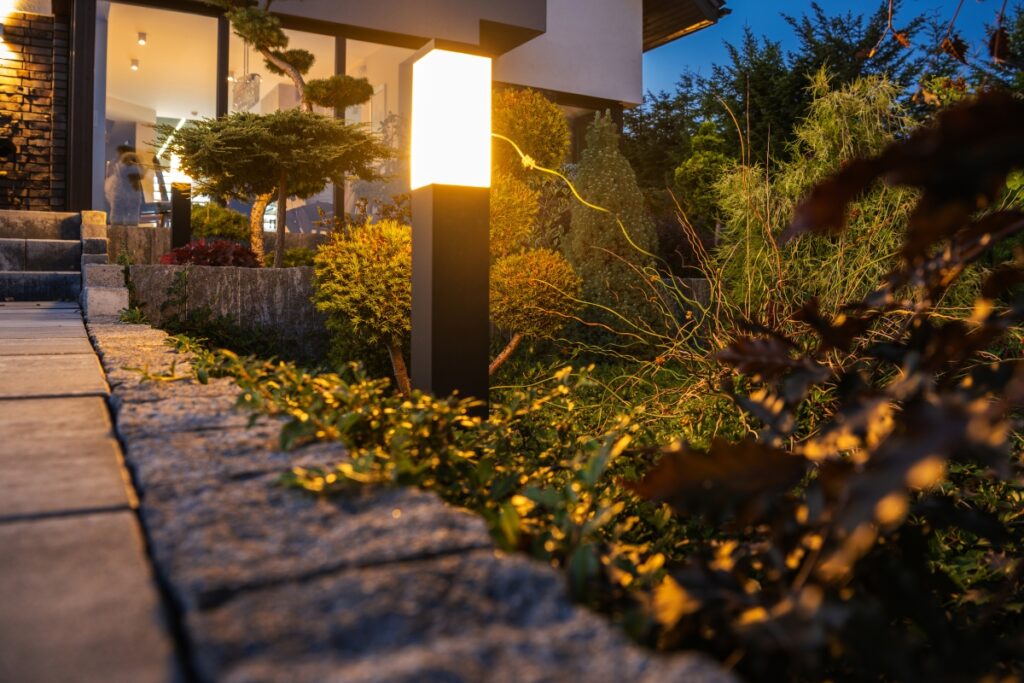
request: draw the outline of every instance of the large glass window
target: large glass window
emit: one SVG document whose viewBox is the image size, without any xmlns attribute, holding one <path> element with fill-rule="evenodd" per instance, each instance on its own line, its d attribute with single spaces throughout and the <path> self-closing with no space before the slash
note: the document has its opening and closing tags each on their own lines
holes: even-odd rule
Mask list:
<svg viewBox="0 0 1024 683">
<path fill-rule="evenodd" d="M 397 150 L 405 150 L 404 138 L 406 126 L 401 116 L 399 101 L 399 77 L 400 65 L 414 54 L 414 50 L 353 40 L 346 40 L 346 74 L 357 78 L 366 77 L 374 89 L 374 94 L 368 102 L 362 105 L 349 108 L 345 114 L 347 122 L 364 125 L 382 137 L 383 141 Z M 393 197 L 409 192 L 404 160 L 400 158 L 395 160 L 383 163 L 380 170 L 385 177 L 384 181 L 370 182 L 358 180 L 349 183 L 346 192 L 346 211 L 353 212 L 357 201 L 366 201 L 371 208 L 375 202 L 389 202 Z"/>
<path fill-rule="evenodd" d="M 262 55 L 232 32 L 229 46 L 228 102 L 229 112 L 245 111 L 262 114 L 296 108 L 301 104 L 297 90 L 291 79 L 285 75 L 272 72 L 266 65 Z M 287 229 L 294 232 L 311 232 L 323 230 L 321 215 L 329 217 L 334 215 L 334 186 L 329 184 L 320 194 L 304 199 L 290 198 L 288 208 Z M 298 31 L 286 30 L 289 41 L 289 49 L 304 49 L 315 55 L 315 62 L 304 79 L 328 78 L 335 73 L 335 36 Z M 265 215 L 264 230 L 275 230 L 277 224 L 276 203 L 271 203 Z M 316 111 L 333 117 L 333 111 L 317 107 Z M 234 203 L 239 210 L 248 211 L 248 206 Z"/>
<path fill-rule="evenodd" d="M 94 140 L 94 206 L 107 210 L 111 224 L 163 224 L 169 215 L 170 182 L 186 179 L 178 169 L 177 161 L 156 146 L 155 123 L 185 124 L 188 120 L 216 115 L 217 20 L 208 16 L 102 1 L 98 5 L 97 24 L 97 122 L 102 121 Z"/>
</svg>

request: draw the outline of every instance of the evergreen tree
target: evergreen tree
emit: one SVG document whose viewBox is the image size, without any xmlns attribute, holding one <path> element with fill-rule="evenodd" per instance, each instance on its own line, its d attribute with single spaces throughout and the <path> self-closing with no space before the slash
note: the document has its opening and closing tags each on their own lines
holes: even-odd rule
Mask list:
<svg viewBox="0 0 1024 683">
<path fill-rule="evenodd" d="M 564 254 L 583 281 L 583 295 L 589 301 L 615 309 L 619 314 L 637 320 L 647 320 L 646 284 L 635 268 L 650 265 L 649 253 L 654 253 L 657 247 L 653 225 L 646 214 L 644 198 L 630 163 L 620 151 L 617 127 L 610 115 L 597 114 L 586 135 L 586 148 L 581 157 L 576 178 L 576 185 L 580 193 L 587 201 L 610 210 L 612 214 L 601 212 L 579 203 L 573 204 L 571 227 L 563 242 Z M 629 238 L 616 222 L 615 215 L 622 221 Z"/>
<path fill-rule="evenodd" d="M 321 191 L 329 182 L 342 183 L 349 174 L 368 179 L 375 177 L 374 162 L 391 152 L 361 127 L 303 110 L 286 110 L 265 115 L 240 112 L 217 119 L 205 119 L 192 122 L 178 130 L 169 125 L 157 126 L 158 134 L 167 141 L 168 150 L 180 158 L 183 170 L 196 180 L 200 192 L 219 197 L 256 198 L 250 217 L 250 247 L 262 260 L 263 212 L 276 191 L 279 198 L 278 238 L 275 267 L 283 263 L 286 204 L 288 196 L 308 197 Z"/>
<path fill-rule="evenodd" d="M 282 27 L 279 18 L 270 12 L 274 0 L 262 0 L 262 4 L 257 0 L 202 0 L 208 4 L 223 10 L 236 34 L 256 49 L 264 58 L 267 69 L 273 73 L 286 76 L 295 84 L 303 110 L 312 111 L 314 105 L 339 110 L 365 102 L 373 95 L 373 88 L 364 77 L 358 79 L 345 75 L 335 75 L 325 79 L 315 79 L 308 82 L 304 78 L 315 62 L 315 56 L 305 49 L 289 49 L 289 40 Z"/>
</svg>

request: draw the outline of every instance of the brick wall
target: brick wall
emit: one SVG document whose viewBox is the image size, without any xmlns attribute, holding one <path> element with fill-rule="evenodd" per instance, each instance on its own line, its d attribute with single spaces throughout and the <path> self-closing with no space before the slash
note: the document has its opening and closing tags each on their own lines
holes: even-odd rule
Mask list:
<svg viewBox="0 0 1024 683">
<path fill-rule="evenodd" d="M 66 17 L 15 13 L 4 20 L 3 43 L 12 54 L 0 57 L 0 209 L 61 210 L 65 206 L 66 194 L 69 26 Z"/>
</svg>

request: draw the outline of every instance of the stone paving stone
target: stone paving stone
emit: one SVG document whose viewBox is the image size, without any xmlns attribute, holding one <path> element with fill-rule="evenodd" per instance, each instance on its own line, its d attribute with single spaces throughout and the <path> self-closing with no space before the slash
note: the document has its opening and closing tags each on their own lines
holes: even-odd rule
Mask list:
<svg viewBox="0 0 1024 683">
<path fill-rule="evenodd" d="M 183 432 L 207 431 L 232 429 L 244 431 L 250 424 L 253 414 L 235 408 L 237 392 L 209 395 L 196 390 L 196 385 L 183 383 L 176 387 L 167 387 L 172 390 L 179 388 L 183 390 L 170 397 L 156 398 L 164 392 L 157 392 L 158 386 L 146 387 L 155 391 L 136 391 L 128 398 L 118 412 L 118 432 L 126 439 L 140 439 L 147 436 L 181 436 Z M 276 438 L 281 426 L 280 422 L 258 417 L 258 425 L 272 425 L 260 442 L 261 447 L 270 442 L 276 444 Z"/>
<path fill-rule="evenodd" d="M 36 339 L 59 338 L 85 338 L 85 330 L 81 323 L 77 325 L 57 326 L 34 325 L 30 326 L 16 326 L 0 323 L 0 340 L 7 339 Z"/>
<path fill-rule="evenodd" d="M 569 603 L 560 576 L 543 566 L 517 556 L 498 556 L 492 551 L 477 551 L 457 556 L 358 569 L 302 583 L 289 584 L 243 594 L 213 610 L 189 615 L 189 626 L 198 636 L 197 658 L 201 672 L 211 679 L 240 682 L 355 681 L 652 681 L 732 681 L 718 666 L 694 656 L 656 658 L 629 644 L 624 635 L 597 616 Z"/>
<path fill-rule="evenodd" d="M 69 337 L 71 338 L 23 339 L 0 339 L 0 356 L 39 355 L 53 355 L 86 354 L 92 355 L 94 351 L 87 338 L 81 337 Z"/>
<path fill-rule="evenodd" d="M 77 308 L 58 308 L 28 307 L 14 308 L 0 307 L 0 319 L 14 318 L 19 319 L 54 319 L 71 318 L 80 319 L 81 315 Z"/>
<path fill-rule="evenodd" d="M 345 498 L 322 499 L 280 486 L 278 472 L 251 478 L 212 478 L 201 484 L 194 480 L 141 490 L 143 521 L 153 542 L 155 562 L 170 579 L 180 601 L 190 609 L 212 606 L 238 591 L 356 566 L 396 561 L 491 546 L 491 540 L 480 517 L 445 505 L 432 495 L 411 489 L 381 490 L 358 486 Z"/>
<path fill-rule="evenodd" d="M 0 375 L 3 379 L 0 389 L 0 398 L 76 395 L 102 395 L 107 393 L 107 385 L 101 368 L 95 356 L 85 355 L 58 355 L 26 356 L 0 356 Z"/>
<path fill-rule="evenodd" d="M 100 397 L 71 397 L 69 398 L 19 399 L 0 400 L 0 431 L 8 444 L 25 439 L 47 438 L 52 435 L 58 435 L 62 438 L 75 439 L 86 437 L 108 437 L 113 435 L 108 409 L 105 400 Z"/>
<path fill-rule="evenodd" d="M 7 441 L 8 431 L 3 429 L 6 444 L 0 450 L 0 469 L 3 473 L 4 494 L 0 499 L 0 519 L 26 516 L 117 508 L 130 509 L 130 500 L 120 464 L 117 442 L 110 438 L 93 437 L 64 438 L 62 433 L 54 430 L 48 434 L 61 434 L 58 438 L 42 436 Z"/>
<path fill-rule="evenodd" d="M 73 681 L 82 683 L 105 682 L 159 683 L 177 680 L 172 646 L 162 629 L 160 604 L 131 511 L 0 524 L 0 547 L 4 550 L 0 567 L 0 634 L 0 680 L 14 682 Z"/>
<path fill-rule="evenodd" d="M 20 310 L 29 309 L 48 310 L 71 309 L 77 311 L 79 310 L 77 303 L 60 301 L 41 301 L 37 302 L 0 302 L 0 311 L 7 310 Z"/>
<path fill-rule="evenodd" d="M 38 314 L 31 316 L 21 316 L 17 314 L 0 314 L 0 324 L 8 329 L 31 328 L 49 329 L 54 328 L 82 328 L 81 316 L 65 315 L 56 315 L 38 316 Z"/>
<path fill-rule="evenodd" d="M 502 626 L 482 628 L 478 633 L 461 637 L 438 638 L 423 645 L 406 647 L 381 657 L 375 653 L 363 658 L 325 654 L 317 656 L 289 657 L 260 656 L 248 657 L 218 678 L 225 683 L 471 683 L 481 681 L 489 683 L 562 683 L 573 681 L 594 683 L 738 683 L 709 658 L 695 654 L 658 655 L 643 653 L 625 644 L 598 617 L 582 614 L 567 622 L 548 627 L 524 630 Z"/>
</svg>

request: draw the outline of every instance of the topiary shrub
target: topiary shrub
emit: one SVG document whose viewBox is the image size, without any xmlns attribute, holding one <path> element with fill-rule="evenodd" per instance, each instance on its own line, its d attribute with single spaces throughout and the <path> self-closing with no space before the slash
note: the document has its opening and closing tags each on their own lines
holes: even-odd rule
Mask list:
<svg viewBox="0 0 1024 683">
<path fill-rule="evenodd" d="M 492 267 L 490 282 L 490 307 L 492 320 L 499 328 L 512 334 L 510 341 L 494 360 L 489 367 L 491 375 L 509 358 L 524 338 L 551 339 L 560 332 L 568 319 L 576 313 L 581 286 L 581 279 L 561 254 L 551 250 L 533 249 L 499 258 Z"/>
<path fill-rule="evenodd" d="M 192 208 L 191 223 L 193 236 L 201 238 L 219 238 L 237 241 L 247 241 L 249 237 L 249 222 L 246 216 L 230 209 L 221 206 L 213 202 L 205 204 L 194 204 Z"/>
<path fill-rule="evenodd" d="M 631 166 L 619 150 L 619 135 L 610 114 L 598 114 L 587 131 L 586 148 L 581 157 L 575 182 L 577 189 L 587 201 L 608 209 L 611 213 L 601 212 L 577 202 L 572 205 L 571 228 L 562 241 L 564 254 L 583 281 L 583 294 L 588 301 L 614 309 L 618 314 L 631 319 L 648 320 L 653 314 L 646 297 L 645 282 L 636 269 L 649 266 L 657 245 L 654 228 L 645 211 L 644 199 Z M 628 239 L 614 217 L 619 217 L 628 234 Z"/>
<path fill-rule="evenodd" d="M 160 263 L 166 265 L 231 266 L 235 267 L 258 268 L 260 264 L 256 254 L 245 246 L 224 240 L 207 241 L 201 239 L 173 250 L 161 256 Z"/>
<path fill-rule="evenodd" d="M 539 209 L 540 193 L 532 188 L 524 181 L 510 174 L 499 174 L 494 177 L 492 186 L 490 206 L 490 249 L 492 261 L 524 249 L 531 245 L 535 226 Z"/>
<path fill-rule="evenodd" d="M 285 250 L 283 260 L 283 267 L 310 267 L 314 265 L 316 250 L 306 247 L 293 247 Z"/>
<path fill-rule="evenodd" d="M 356 226 L 343 233 L 335 233 L 329 242 L 321 246 L 314 259 L 314 302 L 318 310 L 327 314 L 328 329 L 344 344 L 348 344 L 347 336 L 353 333 L 385 347 L 389 353 L 396 382 L 401 392 L 408 394 L 412 390 L 402 348 L 410 332 L 411 300 L 411 229 L 394 221 L 385 220 Z"/>
<path fill-rule="evenodd" d="M 494 93 L 492 105 L 492 128 L 494 132 L 510 138 L 528 155 L 540 165 L 549 168 L 559 168 L 566 160 L 569 150 L 571 138 L 565 115 L 561 108 L 536 91 L 527 89 L 508 89 Z M 497 141 L 494 145 L 494 157 L 493 166 L 496 174 L 512 174 L 522 177 L 526 173 L 518 155 L 505 142 Z"/>
</svg>

